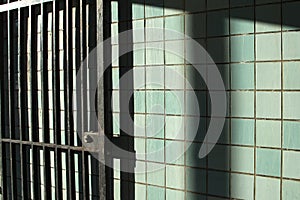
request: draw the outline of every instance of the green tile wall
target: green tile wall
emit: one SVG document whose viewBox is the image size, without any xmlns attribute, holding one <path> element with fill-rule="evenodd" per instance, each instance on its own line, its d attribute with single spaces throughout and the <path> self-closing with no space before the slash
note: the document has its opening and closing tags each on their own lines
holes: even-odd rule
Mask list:
<svg viewBox="0 0 300 200">
<path fill-rule="evenodd" d="M 170 29 L 184 34 L 198 41 L 207 51 L 218 66 L 227 91 L 228 108 L 225 126 L 218 143 L 210 154 L 205 159 L 197 159 L 209 122 L 210 102 L 205 83 L 199 74 L 183 57 L 187 54 L 194 53 L 191 49 L 183 50 L 188 38 L 169 35 L 163 31 L 133 36 L 134 46 L 133 58 L 134 82 L 134 101 L 135 123 L 139 128 L 135 133 L 135 150 L 140 153 L 151 152 L 176 143 L 176 149 L 168 149 L 157 154 L 137 157 L 137 164 L 147 169 L 160 166 L 158 171 L 135 175 L 135 199 L 161 200 L 168 199 L 172 200 L 227 199 L 279 199 L 283 200 L 300 199 L 300 61 L 300 11 L 300 0 L 294 0 L 152 0 L 148 1 L 140 0 L 132 5 L 132 27 L 138 29 L 152 27 Z M 116 59 L 113 63 L 113 87 L 115 98 L 118 98 L 119 63 Z M 119 23 L 125 23 L 118 21 L 117 2 L 112 2 L 112 34 L 117 34 Z M 156 49 L 136 50 L 141 47 L 159 47 L 180 48 L 182 57 Z M 118 136 L 119 105 L 115 100 L 113 105 L 114 119 L 114 134 Z M 113 54 L 118 55 L 118 39 L 113 44 Z M 114 176 L 116 187 L 120 187 L 119 176 Z M 188 105 L 199 104 L 200 116 L 195 108 Z M 174 153 L 182 154 L 179 158 L 173 159 Z M 197 96 L 198 102 L 193 102 L 193 94 Z M 117 190 L 115 196 L 119 194 Z"/>
</svg>

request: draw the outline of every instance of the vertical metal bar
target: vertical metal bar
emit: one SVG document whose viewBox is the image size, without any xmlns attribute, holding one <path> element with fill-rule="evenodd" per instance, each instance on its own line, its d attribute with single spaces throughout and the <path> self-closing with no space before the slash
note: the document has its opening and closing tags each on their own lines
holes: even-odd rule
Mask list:
<svg viewBox="0 0 300 200">
<path fill-rule="evenodd" d="M 104 53 L 104 66 L 109 66 L 105 72 L 104 73 L 104 81 L 103 85 L 104 91 L 104 122 L 105 126 L 104 127 L 106 135 L 109 139 L 112 139 L 113 128 L 112 123 L 112 112 L 111 108 L 112 92 L 112 70 L 111 65 L 112 51 L 111 47 L 105 51 L 103 51 Z M 103 16 L 103 22 L 108 23 L 103 27 L 105 27 L 103 31 L 103 38 L 104 40 L 110 37 L 111 35 L 111 0 L 107 1 L 104 1 L 103 8 L 104 13 Z M 113 199 L 114 197 L 114 192 L 113 173 L 113 169 L 109 167 L 105 167 L 105 172 L 106 191 L 105 191 L 107 200 L 108 199 Z M 105 163 L 109 163 L 109 166 L 112 166 L 113 162 L 113 160 L 110 156 L 106 156 L 107 153 L 105 149 L 104 154 L 105 152 Z M 104 144 L 104 148 L 106 148 L 106 144 Z"/>
<path fill-rule="evenodd" d="M 79 0 L 80 20 L 80 27 L 79 25 L 80 31 L 80 62 L 83 62 L 86 56 L 86 24 L 85 26 L 86 18 L 86 9 L 85 11 L 86 1 L 84 0 L 80 1 Z M 86 97 L 85 92 L 86 87 L 85 86 L 85 80 L 86 82 L 85 75 L 86 75 L 85 70 L 85 66 L 84 66 L 79 70 L 83 70 L 81 72 L 81 85 L 80 89 L 81 95 L 81 111 L 80 115 L 81 121 L 81 133 L 83 134 L 86 129 L 86 122 L 85 124 L 86 118 L 86 106 L 85 102 L 86 102 L 84 97 Z M 86 170 L 87 168 L 87 159 L 84 151 L 82 151 L 82 171 L 83 191 L 83 199 L 86 200 L 88 195 L 88 190 L 87 179 L 88 177 L 86 176 L 87 172 Z"/>
<path fill-rule="evenodd" d="M 60 144 L 61 142 L 59 135 L 60 136 L 60 105 L 59 84 L 59 54 L 58 47 L 59 42 L 58 27 L 59 23 L 58 22 L 59 17 L 58 19 L 59 2 L 55 0 L 53 2 L 53 57 L 53 87 L 54 117 L 54 125 L 55 145 Z M 55 167 L 56 177 L 55 182 L 56 180 L 56 199 L 61 199 L 62 197 L 62 186 L 60 178 L 61 176 L 61 157 L 60 152 L 56 145 L 55 149 Z"/>
<path fill-rule="evenodd" d="M 31 109 L 32 118 L 31 116 L 32 122 L 31 126 L 32 130 L 32 140 L 33 142 L 37 142 L 39 141 L 38 126 L 38 106 L 36 102 L 38 98 L 37 93 L 37 38 L 37 21 L 38 7 L 32 7 L 31 10 L 31 49 L 30 47 L 31 55 L 31 67 L 30 65 L 31 71 Z M 34 195 L 34 199 L 40 199 L 41 197 L 40 182 L 39 153 L 39 149 L 32 144 L 33 160 L 33 173 L 34 189 L 33 187 Z"/>
<path fill-rule="evenodd" d="M 70 147 L 71 143 L 72 125 L 73 125 L 72 120 L 72 89 L 72 78 L 71 78 L 73 70 L 72 67 L 73 66 L 72 61 L 72 2 L 71 0 L 67 0 L 66 2 L 65 9 L 65 27 L 66 31 L 65 31 L 67 39 L 66 40 L 66 66 L 67 64 L 66 75 L 67 91 L 66 98 L 68 102 L 66 106 L 66 116 L 65 114 L 66 122 L 67 143 Z M 68 148 L 67 157 L 68 162 L 67 166 L 68 172 L 68 198 L 74 200 L 75 196 L 72 189 L 73 188 L 75 184 L 72 180 L 72 176 L 74 176 L 74 172 L 72 169 L 72 161 L 70 148 Z"/>
<path fill-rule="evenodd" d="M 24 140 L 23 139 L 23 135 L 25 131 L 24 124 L 25 119 L 24 118 L 24 106 L 25 108 L 24 98 L 23 94 L 25 94 L 24 90 L 24 86 L 21 85 L 25 82 L 24 81 L 22 72 L 22 68 L 24 68 L 23 56 L 24 55 L 21 55 L 24 50 L 24 46 L 21 38 L 24 38 L 24 34 L 21 34 L 24 32 L 21 32 L 22 24 L 24 24 L 23 18 L 21 18 L 21 9 L 18 9 L 18 56 L 19 79 L 19 87 L 20 107 L 20 113 L 21 111 L 20 120 L 20 124 L 19 122 L 20 128 L 20 141 Z M 23 182 L 24 184 L 23 177 L 23 172 L 24 168 L 23 163 L 23 153 L 22 147 L 23 147 L 20 143 L 20 152 L 19 150 L 20 156 L 20 160 L 21 188 L 20 187 L 21 193 L 21 198 L 24 198 L 24 191 Z"/>
<path fill-rule="evenodd" d="M 103 59 L 104 55 L 105 54 L 99 55 L 101 54 L 97 53 L 98 58 L 97 59 L 97 80 L 101 80 L 98 85 L 97 108 L 98 114 L 97 112 L 98 120 L 98 135 L 100 130 L 104 130 L 105 126 L 104 120 L 105 116 L 106 115 L 102 112 L 105 111 L 104 104 L 104 96 L 105 92 L 104 83 L 104 79 L 100 79 L 100 77 L 105 76 L 101 70 L 101 66 L 106 66 Z M 100 42 L 104 41 L 104 7 L 104 2 L 102 1 L 96 1 L 95 10 L 96 8 L 95 14 L 95 18 L 96 28 L 95 33 L 96 31 L 96 39 L 95 37 L 96 48 L 98 48 L 98 42 Z M 102 163 L 94 160 L 97 164 L 98 184 L 98 188 L 95 190 L 99 190 L 98 194 L 100 199 L 105 199 L 106 197 L 106 184 L 105 165 Z M 105 158 L 105 152 L 105 148 L 104 151 L 98 153 L 103 155 L 98 155 L 99 159 L 100 157 Z M 100 143 L 104 144 L 104 140 Z M 96 164 L 92 164 L 93 167 Z M 103 54 L 103 50 L 102 48 L 102 52 Z M 101 62 L 103 63 L 98 63 Z"/>
<path fill-rule="evenodd" d="M 132 126 L 129 127 L 130 122 L 127 122 L 135 117 L 133 116 L 134 110 L 134 102 L 133 97 L 130 103 L 122 101 L 122 99 L 130 99 L 133 92 L 129 91 L 134 89 L 133 84 L 133 72 L 132 68 L 133 64 L 133 54 L 131 50 L 130 53 L 125 54 L 127 55 L 120 56 L 119 61 L 121 67 L 119 69 L 119 77 L 121 78 L 125 74 L 129 76 L 128 80 L 120 79 L 120 84 L 119 83 L 120 91 L 120 131 L 121 137 L 124 137 L 124 144 L 122 144 L 124 149 L 130 152 L 134 152 L 134 138 L 127 133 L 121 130 L 126 130 L 133 134 L 135 128 Z M 120 160 L 121 169 L 127 166 L 131 168 L 131 172 L 121 172 L 121 199 L 135 199 L 134 184 L 134 173 L 135 158 L 127 158 Z M 127 31 L 132 29 L 132 22 L 130 21 L 132 18 L 132 5 L 131 0 L 125 0 L 123 1 L 119 1 L 118 10 L 119 21 L 125 22 L 123 23 L 119 23 L 119 32 Z M 128 34 L 127 37 L 127 41 L 120 42 L 119 47 L 120 52 L 124 51 L 124 49 L 128 49 L 133 50 L 133 46 L 132 42 L 133 40 L 133 36 Z M 126 116 L 126 111 L 129 109 L 130 116 Z M 122 128 L 127 127 L 124 129 Z"/>
<path fill-rule="evenodd" d="M 10 22 L 11 13 L 12 12 L 8 11 L 7 20 L 7 42 L 8 46 L 7 50 L 8 56 L 8 89 L 9 101 L 8 105 L 9 109 L 9 137 L 11 140 L 12 136 L 13 131 L 14 133 L 13 126 L 13 113 L 12 106 L 13 108 L 12 87 L 12 82 L 11 78 L 13 73 L 12 74 L 11 59 L 11 20 Z M 12 168 L 11 166 L 10 169 L 10 175 L 11 181 L 10 179 L 11 196 L 14 200 L 13 187 L 12 173 L 13 174 Z M 11 145 L 9 145 L 9 147 L 10 155 L 12 155 Z M 12 167 L 12 160 L 10 156 L 10 167 L 11 165 Z"/>
</svg>

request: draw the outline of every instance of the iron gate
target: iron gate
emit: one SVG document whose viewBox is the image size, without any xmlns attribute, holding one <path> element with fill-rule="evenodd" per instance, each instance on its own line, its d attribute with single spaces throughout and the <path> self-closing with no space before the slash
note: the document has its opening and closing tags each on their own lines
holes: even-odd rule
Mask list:
<svg viewBox="0 0 300 200">
<path fill-rule="evenodd" d="M 89 116 L 80 116 L 75 109 L 81 107 L 89 111 L 96 112 L 92 105 L 87 104 L 90 98 L 86 91 L 86 82 L 81 90 L 76 90 L 76 76 L 81 63 L 96 45 L 96 41 L 103 39 L 104 35 L 102 30 L 103 8 L 102 1 L 90 0 L 56 0 L 52 1 L 48 0 L 12 1 L 1 0 L 0 12 L 1 27 L 0 32 L 1 46 L 0 50 L 1 76 L 1 144 L 2 168 L 1 179 L 2 199 L 105 199 L 105 167 L 96 160 L 83 146 L 77 133 L 92 131 L 96 128 L 87 120 Z M 108 69 L 104 79 L 104 86 L 109 88 L 110 72 Z M 82 98 L 72 99 L 75 92 L 80 92 Z M 102 102 L 97 108 L 108 113 Z M 105 118 L 103 112 L 99 112 L 103 119 Z M 87 77 L 82 77 L 84 81 L 88 81 Z M 103 96 L 99 96 L 99 100 L 103 100 Z M 111 170 L 106 168 L 108 175 Z M 108 131 L 110 126 L 105 127 Z"/>
</svg>

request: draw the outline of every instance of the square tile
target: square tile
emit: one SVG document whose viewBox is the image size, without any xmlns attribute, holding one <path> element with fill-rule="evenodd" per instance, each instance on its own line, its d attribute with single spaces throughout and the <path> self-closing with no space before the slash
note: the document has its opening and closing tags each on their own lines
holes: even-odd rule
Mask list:
<svg viewBox="0 0 300 200">
<path fill-rule="evenodd" d="M 165 106 L 165 110 L 166 114 L 178 114 L 176 115 L 184 114 L 184 91 L 166 91 L 165 94 L 166 95 L 165 98 L 166 103 Z"/>
<path fill-rule="evenodd" d="M 145 0 L 138 0 L 138 3 L 133 3 L 132 6 L 132 19 L 140 19 L 144 18 L 145 15 L 144 10 L 144 3 L 143 1 Z"/>
<path fill-rule="evenodd" d="M 235 117 L 254 117 L 254 92 L 231 92 L 231 115 Z"/>
<path fill-rule="evenodd" d="M 283 200 L 298 199 L 300 195 L 300 189 L 299 191 L 300 186 L 300 182 L 299 181 L 287 180 L 283 180 L 282 187 L 282 198 Z"/>
<path fill-rule="evenodd" d="M 141 32 L 144 32 L 144 25 L 145 21 L 143 20 L 134 20 L 136 21 L 132 21 L 132 27 L 134 30 L 139 29 L 141 29 Z M 144 34 L 135 34 L 135 32 L 133 32 L 133 42 L 135 43 L 140 42 L 144 42 Z"/>
<path fill-rule="evenodd" d="M 225 197 L 229 197 L 229 177 L 230 177 L 229 173 L 223 172 L 212 171 L 208 171 L 208 194 L 213 195 L 215 195 Z"/>
<path fill-rule="evenodd" d="M 146 185 L 139 184 L 135 184 L 135 198 L 138 199 L 146 199 Z"/>
<path fill-rule="evenodd" d="M 231 89 L 235 90 L 239 90 L 254 89 L 254 64 L 250 64 L 250 63 L 248 64 L 232 64 L 231 67 Z"/>
<path fill-rule="evenodd" d="M 151 17 L 163 16 L 164 12 L 163 5 L 163 0 L 149 0 L 147 5 L 145 5 L 145 16 L 146 18 Z"/>
<path fill-rule="evenodd" d="M 143 91 L 135 91 L 134 94 L 134 112 L 137 113 L 145 113 L 145 92 Z"/>
<path fill-rule="evenodd" d="M 111 1 L 111 15 L 112 19 L 111 17 L 112 22 L 117 22 L 118 20 L 118 2 L 116 1 Z"/>
<path fill-rule="evenodd" d="M 281 162 L 281 152 L 280 150 L 270 149 L 266 149 L 258 148 L 256 152 L 256 170 L 257 174 L 273 176 L 280 176 L 280 172 L 281 168 L 280 164 Z"/>
<path fill-rule="evenodd" d="M 253 145 L 254 143 L 254 120 L 242 119 L 232 119 L 231 122 L 231 142 L 232 144 L 247 145 Z"/>
<path fill-rule="evenodd" d="M 135 67 L 133 68 L 134 84 L 134 89 L 145 89 L 145 68 L 143 67 Z"/>
<path fill-rule="evenodd" d="M 240 172 L 253 173 L 254 171 L 254 149 L 249 147 L 238 147 L 232 146 L 231 149 L 231 170 L 236 172 Z"/>
<path fill-rule="evenodd" d="M 256 66 L 256 79 L 257 89 L 280 89 L 281 87 L 281 63 L 257 63 Z"/>
<path fill-rule="evenodd" d="M 180 15 L 179 16 L 175 16 L 165 17 L 165 29 L 170 30 L 171 32 L 171 33 L 167 32 L 165 32 L 165 40 L 172 40 L 179 39 L 183 39 L 184 35 L 184 16 Z M 172 30 L 173 31 L 176 32 L 183 34 L 182 35 L 178 34 L 172 34 Z"/>
<path fill-rule="evenodd" d="M 207 32 L 208 36 L 224 36 L 229 34 L 229 19 L 228 21 L 229 16 L 229 12 L 227 10 L 224 10 L 220 11 L 215 11 L 207 13 Z"/>
<path fill-rule="evenodd" d="M 169 89 L 184 89 L 185 78 L 184 77 L 184 66 L 166 66 L 165 69 L 165 79 L 166 77 L 165 83 L 165 87 Z"/>
<path fill-rule="evenodd" d="M 189 146 L 186 151 L 186 166 L 197 167 L 206 167 L 206 158 L 200 159 L 198 155 L 199 155 L 199 151 L 201 147 L 202 143 L 187 143 Z"/>
<path fill-rule="evenodd" d="M 120 135 L 120 121 L 119 114 L 113 114 L 113 135 Z"/>
<path fill-rule="evenodd" d="M 292 149 L 296 149 L 300 150 L 300 138 L 299 136 L 300 124 L 299 122 L 295 122 L 285 121 L 283 123 L 283 147 L 285 148 Z"/>
<path fill-rule="evenodd" d="M 165 63 L 168 64 L 184 64 L 184 54 L 185 56 L 184 49 L 184 41 L 182 40 L 176 40 L 174 41 L 166 41 L 165 44 Z"/>
<path fill-rule="evenodd" d="M 281 118 L 281 93 L 279 92 L 257 92 L 256 97 L 257 106 L 256 107 L 256 117 L 263 118 Z"/>
<path fill-rule="evenodd" d="M 256 125 L 256 145 L 258 146 L 271 147 L 275 147 L 280 148 L 281 146 L 281 123 L 280 121 L 262 120 L 257 120 Z"/>
<path fill-rule="evenodd" d="M 180 189 L 184 189 L 185 172 L 185 168 L 182 166 L 177 166 L 167 165 L 166 168 L 166 186 L 171 188 Z"/>
<path fill-rule="evenodd" d="M 186 91 L 186 100 L 185 107 L 186 114 L 196 116 L 205 116 L 207 115 L 206 108 L 207 96 L 208 96 L 207 92 L 199 91 Z"/>
<path fill-rule="evenodd" d="M 183 141 L 175 141 L 167 140 L 166 143 L 166 150 L 165 148 L 166 154 L 166 163 L 172 164 L 183 165 L 184 165 L 184 161 L 185 145 Z"/>
<path fill-rule="evenodd" d="M 281 35 L 282 34 L 278 33 L 270 34 L 261 34 L 256 36 L 256 59 L 260 61 L 275 60 L 280 60 L 281 58 Z"/>
<path fill-rule="evenodd" d="M 145 65 L 145 44 L 141 43 L 137 44 L 134 44 L 133 47 L 133 62 L 134 66 L 138 66 Z"/>
<path fill-rule="evenodd" d="M 137 154 L 137 159 L 140 159 L 145 160 L 145 155 L 142 155 L 146 153 L 146 144 L 145 139 L 139 138 L 134 138 L 134 148 Z"/>
<path fill-rule="evenodd" d="M 134 135 L 137 136 L 144 137 L 146 136 L 145 131 L 145 115 L 143 114 L 135 114 L 134 117 Z"/>
<path fill-rule="evenodd" d="M 184 138 L 184 117 L 172 116 L 166 116 L 166 122 L 165 126 L 166 132 L 166 138 L 171 139 L 183 140 Z"/>
<path fill-rule="evenodd" d="M 161 42 L 151 42 L 146 44 L 146 64 L 149 65 L 159 65 L 164 64 L 164 52 L 160 49 L 163 49 L 164 44 Z"/>
<path fill-rule="evenodd" d="M 207 132 L 207 127 L 206 122 L 207 124 L 207 120 L 206 118 L 192 117 L 186 117 L 186 126 L 185 124 L 186 130 L 186 134 L 185 139 L 188 141 L 192 141 L 203 142 L 204 138 Z"/>
<path fill-rule="evenodd" d="M 119 68 L 112 68 L 112 85 L 113 89 L 119 89 Z"/>
<path fill-rule="evenodd" d="M 276 5 L 271 5 L 257 6 L 256 9 L 256 31 L 259 32 L 276 31 L 280 31 L 281 29 L 281 8 L 280 4 L 274 4 Z"/>
<path fill-rule="evenodd" d="M 165 120 L 163 115 L 148 115 L 150 114 L 146 115 L 146 135 L 147 137 L 164 138 L 164 134 Z"/>
<path fill-rule="evenodd" d="M 295 59 L 299 59 L 300 57 L 299 44 L 300 46 L 300 32 L 285 32 L 287 33 L 283 33 L 283 59 L 288 59 L 286 60 Z"/>
<path fill-rule="evenodd" d="M 164 164 L 160 164 L 147 162 L 147 183 L 150 184 L 160 186 L 164 186 L 165 184 L 165 168 Z M 149 171 L 148 169 L 149 167 Z"/>
<path fill-rule="evenodd" d="M 152 139 L 147 139 L 147 160 L 153 161 L 156 162 L 164 162 L 164 140 Z"/>
<path fill-rule="evenodd" d="M 283 65 L 283 88 L 286 89 L 295 89 L 300 90 L 300 78 L 299 80 L 300 74 L 300 62 L 284 62 Z"/>
<path fill-rule="evenodd" d="M 256 179 L 256 193 L 255 198 L 258 199 L 270 199 L 279 200 L 280 198 L 280 179 L 278 179 L 263 177 L 257 176 Z"/>
<path fill-rule="evenodd" d="M 196 38 L 200 38 L 205 37 L 206 33 L 206 16 L 204 13 L 200 13 L 198 14 L 189 14 L 185 16 L 185 34 L 186 34 L 192 38 L 194 39 Z M 195 25 L 196 24 L 198 25 Z"/>
<path fill-rule="evenodd" d="M 300 153 L 298 152 L 288 151 L 284 151 L 283 154 L 283 176 L 287 178 L 289 178 L 300 179 Z"/>
<path fill-rule="evenodd" d="M 300 119 L 300 104 L 299 106 L 300 98 L 300 92 L 284 92 L 283 95 L 283 118 L 286 119 Z"/>
<path fill-rule="evenodd" d="M 231 175 L 231 198 L 242 199 L 253 199 L 254 189 L 254 177 L 250 175 L 237 174 L 233 173 Z"/>
<path fill-rule="evenodd" d="M 151 186 L 147 186 L 147 199 L 157 199 L 164 200 L 165 198 L 165 189 L 160 187 Z"/>
<path fill-rule="evenodd" d="M 215 63 L 221 63 L 228 62 L 229 60 L 229 50 L 228 52 L 229 46 L 229 39 L 228 37 L 225 37 L 221 38 L 217 38 L 207 39 L 207 50 L 209 54 Z"/>
<path fill-rule="evenodd" d="M 202 193 L 206 191 L 206 171 L 204 170 L 193 168 L 186 167 L 186 188 L 187 191 L 196 192 L 200 192 Z"/>
<path fill-rule="evenodd" d="M 186 88 L 191 89 L 200 90 L 204 90 L 206 87 L 206 85 L 202 77 L 199 73 L 196 68 L 191 65 L 187 65 L 186 67 L 185 65 L 186 84 Z"/>
<path fill-rule="evenodd" d="M 225 170 L 229 170 L 230 163 L 229 162 L 230 153 L 230 149 L 228 146 L 222 145 L 215 145 L 212 151 L 209 153 L 208 158 L 208 168 L 212 169 Z"/>
<path fill-rule="evenodd" d="M 164 67 L 162 66 L 156 66 L 152 67 L 150 66 L 146 66 L 146 89 L 163 89 L 164 87 Z"/>
<path fill-rule="evenodd" d="M 300 6 L 300 2 L 285 2 L 287 3 L 283 3 L 282 9 L 283 25 L 283 30 L 290 30 L 299 29 L 300 25 L 300 21 L 298 20 L 300 17 L 300 12 L 299 14 Z"/>
<path fill-rule="evenodd" d="M 135 173 L 135 182 L 140 183 L 144 183 L 148 182 L 146 180 L 146 173 Z M 141 171 L 146 172 L 146 162 L 141 161 L 137 161 L 136 163 L 136 167 L 135 170 L 140 172 Z"/>
<path fill-rule="evenodd" d="M 235 36 L 231 37 L 231 61 L 233 62 L 252 61 L 254 60 L 254 36 L 252 35 L 248 35 L 246 36 Z"/>
<path fill-rule="evenodd" d="M 180 14 L 184 12 L 184 1 L 178 1 L 168 0 L 164 0 L 164 16 L 169 15 L 173 15 Z"/>
<path fill-rule="evenodd" d="M 146 41 L 162 41 L 164 39 L 163 26 L 164 28 L 163 22 L 164 24 L 163 18 L 149 18 L 151 19 L 146 19 L 146 28 L 150 28 L 146 31 Z M 150 29 L 152 28 L 153 30 Z"/>
<path fill-rule="evenodd" d="M 231 34 L 235 34 L 252 33 L 254 32 L 254 8 L 252 7 L 248 8 L 240 8 L 232 9 L 230 13 L 230 30 Z"/>
</svg>

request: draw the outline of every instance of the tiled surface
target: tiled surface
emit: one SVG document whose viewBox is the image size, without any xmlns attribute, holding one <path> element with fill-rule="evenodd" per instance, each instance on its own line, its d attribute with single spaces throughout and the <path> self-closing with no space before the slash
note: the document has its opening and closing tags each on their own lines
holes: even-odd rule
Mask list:
<svg viewBox="0 0 300 200">
<path fill-rule="evenodd" d="M 300 198 L 300 161 L 299 157 L 300 145 L 300 91 L 300 50 L 300 26 L 299 17 L 300 1 L 268 0 L 187 0 L 183 1 L 161 0 L 152 0 L 133 6 L 133 28 L 153 27 L 170 29 L 184 34 L 196 40 L 202 45 L 217 64 L 226 87 L 228 98 L 228 108 L 226 124 L 220 139 L 212 152 L 205 159 L 198 159 L 198 153 L 209 123 L 210 102 L 203 79 L 190 64 L 184 60 L 184 55 L 195 52 L 184 48 L 187 38 L 167 34 L 163 31 L 134 36 L 135 47 L 167 46 L 172 48 L 180 47 L 181 51 L 178 55 L 153 49 L 134 51 L 134 80 L 135 84 L 134 103 L 136 125 L 145 126 L 143 130 L 136 131 L 135 136 L 146 134 L 148 138 L 136 137 L 135 150 L 139 152 L 151 152 L 173 143 L 177 144 L 178 149 L 171 149 L 161 152 L 159 156 L 140 156 L 138 160 L 148 163 L 144 166 L 159 165 L 163 168 L 156 172 L 137 176 L 136 199 L 221 199 L 227 198 L 244 199 L 278 199 L 287 200 Z M 189 104 L 193 104 L 193 91 L 187 90 L 190 85 L 196 92 L 200 113 Z M 118 61 L 114 61 L 113 79 L 119 76 L 117 71 L 119 68 Z M 114 33 L 117 32 L 117 14 L 113 14 Z M 173 153 L 182 153 L 182 157 L 172 160 Z M 118 82 L 114 80 L 114 89 L 118 90 Z M 147 5 L 147 3 L 158 5 L 154 6 Z M 183 141 L 194 141 L 192 144 Z M 169 75 L 175 71 L 177 75 Z M 119 129 L 116 123 L 115 129 Z"/>
</svg>

